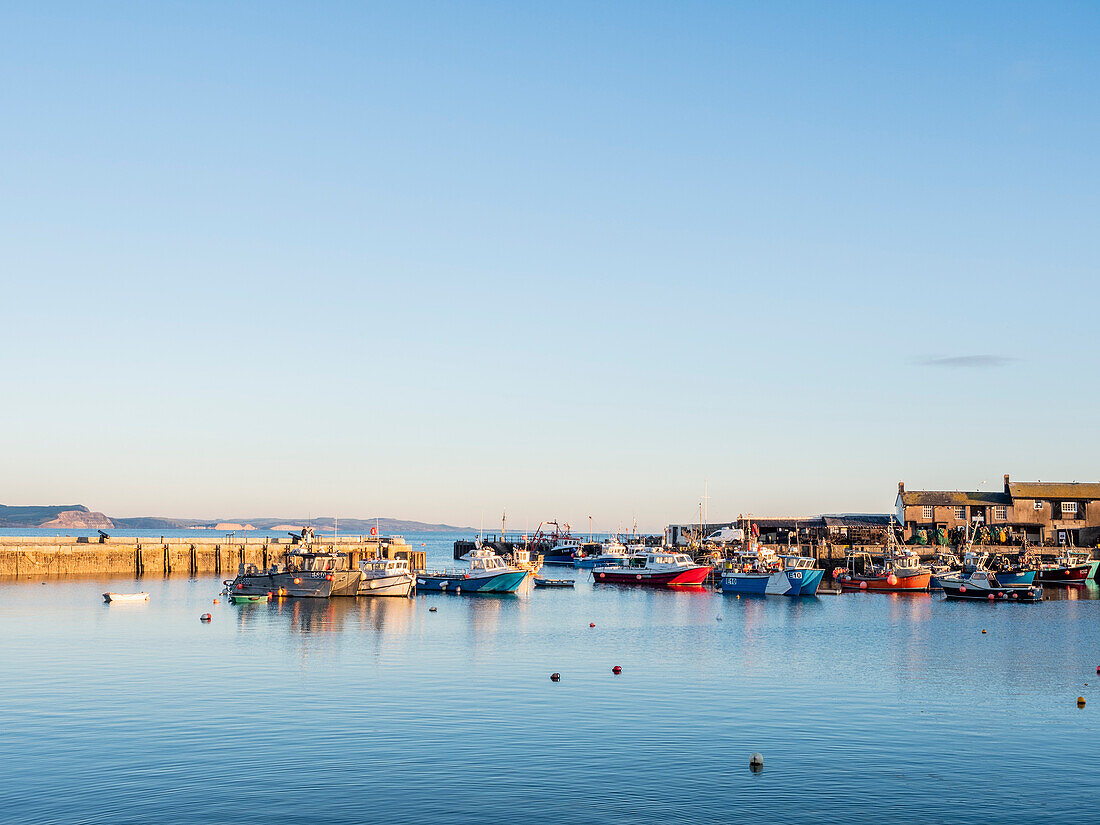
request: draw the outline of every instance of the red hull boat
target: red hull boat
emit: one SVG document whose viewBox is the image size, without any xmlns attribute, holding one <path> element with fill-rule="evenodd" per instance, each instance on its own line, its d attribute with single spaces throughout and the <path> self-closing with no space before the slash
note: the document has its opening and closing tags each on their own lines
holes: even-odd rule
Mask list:
<svg viewBox="0 0 1100 825">
<path fill-rule="evenodd" d="M 1040 567 L 1036 577 L 1038 582 L 1049 584 L 1083 585 L 1087 582 L 1090 568 L 1088 564 L 1080 565 L 1064 566 L 1060 565 L 1048 568 Z"/>
<path fill-rule="evenodd" d="M 652 552 L 648 550 L 632 555 L 627 566 L 616 566 L 598 567 L 593 569 L 593 582 L 645 586 L 672 587 L 681 586 L 698 586 L 703 584 L 712 570 L 710 566 L 696 564 L 685 554 L 657 550 Z"/>
<path fill-rule="evenodd" d="M 926 572 L 916 574 L 899 576 L 892 574 L 881 576 L 869 576 L 842 574 L 839 581 L 843 590 L 863 590 L 879 592 L 924 592 L 929 590 L 931 574 Z"/>
</svg>

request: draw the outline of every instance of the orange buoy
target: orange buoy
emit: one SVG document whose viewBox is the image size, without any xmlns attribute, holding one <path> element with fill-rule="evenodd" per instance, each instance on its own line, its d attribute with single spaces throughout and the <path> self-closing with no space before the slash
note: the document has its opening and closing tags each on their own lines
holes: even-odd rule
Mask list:
<svg viewBox="0 0 1100 825">
<path fill-rule="evenodd" d="M 210 613 L 205 613 L 200 616 L 200 622 L 207 622 L 211 621 L 212 617 Z"/>
<path fill-rule="evenodd" d="M 984 634 L 985 634 L 988 632 L 984 629 L 982 629 L 981 633 Z"/>
<path fill-rule="evenodd" d="M 612 668 L 612 672 L 617 675 L 622 673 L 622 669 L 620 666 L 617 665 Z"/>
<path fill-rule="evenodd" d="M 294 578 L 293 581 L 293 583 L 297 585 L 302 583 L 300 578 Z"/>
<path fill-rule="evenodd" d="M 551 681 L 558 682 L 560 679 L 560 673 L 555 672 L 550 675 L 550 677 Z"/>
<path fill-rule="evenodd" d="M 213 601 L 213 604 L 218 604 L 219 602 L 219 601 L 216 597 Z"/>
<path fill-rule="evenodd" d="M 1086 703 L 1085 697 L 1081 696 L 1080 695 L 1077 699 L 1077 703 L 1078 707 L 1084 707 Z"/>
<path fill-rule="evenodd" d="M 897 585 L 898 581 L 897 576 L 891 572 L 887 577 L 886 582 L 892 587 Z"/>
</svg>

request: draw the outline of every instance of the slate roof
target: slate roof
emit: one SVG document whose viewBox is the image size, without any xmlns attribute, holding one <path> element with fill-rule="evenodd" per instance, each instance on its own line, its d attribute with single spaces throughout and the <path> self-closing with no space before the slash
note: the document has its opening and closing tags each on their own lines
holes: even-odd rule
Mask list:
<svg viewBox="0 0 1100 825">
<path fill-rule="evenodd" d="M 900 494 L 903 506 L 950 506 L 957 505 L 961 506 L 970 505 L 984 506 L 991 505 L 1012 505 L 1012 496 L 1002 492 L 963 491 L 905 491 Z"/>
<path fill-rule="evenodd" d="M 1035 482 L 1009 482 L 1008 486 L 1011 497 L 1027 499 L 1100 499 L 1100 483 L 1093 483 Z"/>
<path fill-rule="evenodd" d="M 827 527 L 886 527 L 897 521 L 892 514 L 835 514 L 822 516 Z"/>
</svg>

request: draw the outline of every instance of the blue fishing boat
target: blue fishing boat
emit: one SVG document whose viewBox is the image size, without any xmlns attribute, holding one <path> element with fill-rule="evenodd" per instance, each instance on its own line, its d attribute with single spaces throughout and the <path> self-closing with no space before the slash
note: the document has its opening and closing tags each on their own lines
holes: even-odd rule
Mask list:
<svg viewBox="0 0 1100 825">
<path fill-rule="evenodd" d="M 437 571 L 427 571 L 417 574 L 416 582 L 418 590 L 428 590 L 459 593 L 514 593 L 527 577 L 528 571 L 507 565 L 502 558 L 488 548 L 481 547 L 469 552 L 460 559 L 469 563 L 468 569 L 453 569 Z"/>
<path fill-rule="evenodd" d="M 814 558 L 800 556 L 780 556 L 773 565 L 761 565 L 743 564 L 741 569 L 729 569 L 722 571 L 720 586 L 721 592 L 751 595 L 815 596 L 825 570 L 816 568 Z"/>
</svg>

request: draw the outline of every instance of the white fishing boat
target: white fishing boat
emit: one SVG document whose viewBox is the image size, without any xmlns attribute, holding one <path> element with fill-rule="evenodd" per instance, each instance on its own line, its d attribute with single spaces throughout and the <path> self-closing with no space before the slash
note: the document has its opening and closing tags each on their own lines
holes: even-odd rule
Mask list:
<svg viewBox="0 0 1100 825">
<path fill-rule="evenodd" d="M 359 563 L 360 579 L 358 589 L 358 596 L 388 596 L 407 597 L 413 588 L 414 578 L 407 559 L 394 559 L 377 558 L 364 560 Z"/>
<path fill-rule="evenodd" d="M 144 592 L 140 593 L 120 593 L 108 592 L 103 594 L 104 601 L 107 603 L 120 602 L 147 602 L 149 599 L 149 594 Z"/>
</svg>

